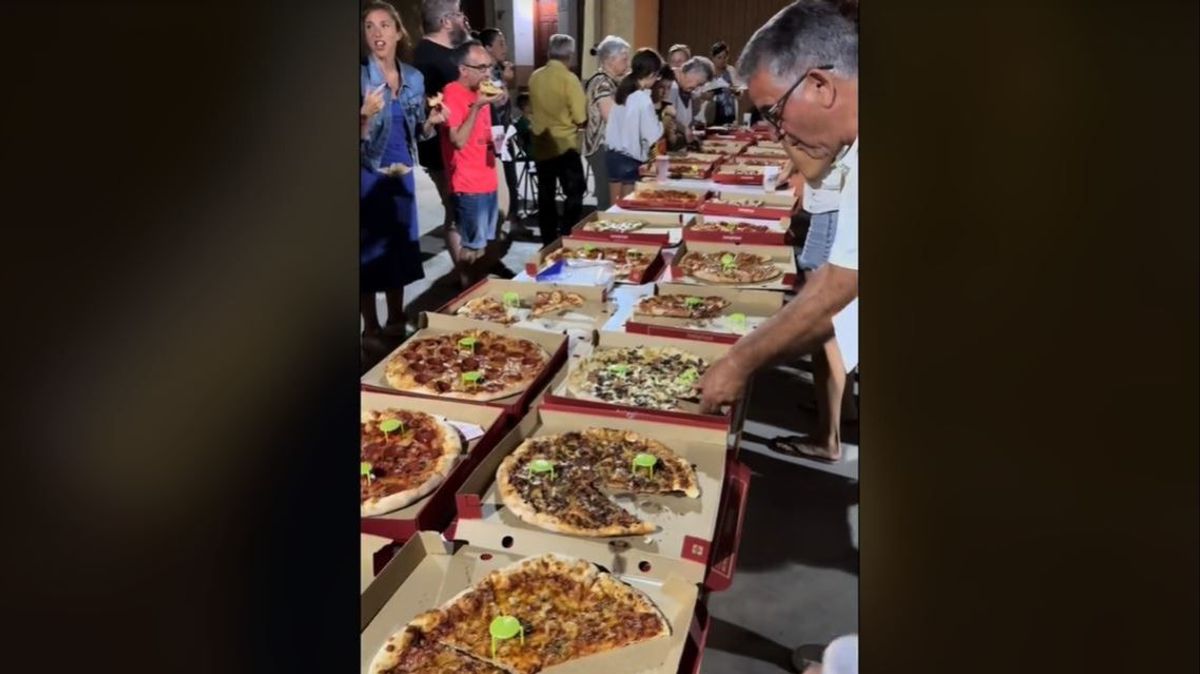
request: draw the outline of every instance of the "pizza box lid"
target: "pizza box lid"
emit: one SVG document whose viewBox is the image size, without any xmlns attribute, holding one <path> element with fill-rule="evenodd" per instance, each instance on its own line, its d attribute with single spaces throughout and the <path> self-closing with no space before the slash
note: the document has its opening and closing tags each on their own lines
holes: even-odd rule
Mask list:
<svg viewBox="0 0 1200 674">
<path fill-rule="evenodd" d="M 421 532 L 406 543 L 380 575 L 370 596 L 363 596 L 360 647 L 361 672 L 367 674 L 372 660 L 391 635 L 402 630 L 415 616 L 439 606 L 479 581 L 492 571 L 510 565 L 535 554 L 511 549 L 491 549 L 473 544 L 456 548 L 431 532 Z M 541 670 L 547 674 L 607 674 L 618 671 L 634 674 L 673 674 L 678 671 L 688 639 L 698 626 L 695 620 L 699 595 L 697 586 L 680 577 L 657 570 L 630 578 L 612 569 L 606 569 L 648 596 L 663 613 L 671 627 L 671 636 L 633 645 L 611 652 L 598 654 Z M 563 549 L 560 554 L 571 555 L 570 549 Z"/>
<path fill-rule="evenodd" d="M 699 213 L 711 215 L 725 215 L 758 218 L 778 218 L 783 217 L 790 218 L 796 208 L 798 199 L 795 193 L 790 191 L 774 192 L 765 191 L 759 194 L 753 194 L 717 192 L 700 206 Z M 734 203 L 717 203 L 716 199 L 741 200 L 753 200 L 760 201 L 764 204 L 760 206 L 745 206 Z"/>
<path fill-rule="evenodd" d="M 696 212 L 710 191 L 706 188 L 693 188 L 670 186 L 663 184 L 652 179 L 636 182 L 633 193 L 618 200 L 616 204 L 627 210 L 650 210 L 680 212 Z M 667 205 L 659 205 L 652 202 L 637 201 L 639 194 L 649 190 L 657 189 L 668 189 L 673 191 L 688 192 L 694 196 L 695 200 L 684 203 Z"/>
<path fill-rule="evenodd" d="M 526 262 L 526 272 L 529 276 L 536 277 L 543 269 L 545 260 L 548 255 L 559 248 L 574 249 L 588 247 L 604 248 L 609 247 L 617 247 L 627 249 L 636 249 L 653 259 L 641 276 L 617 280 L 616 283 L 623 283 L 642 284 L 656 277 L 664 265 L 661 256 L 662 247 L 654 243 L 644 243 L 632 241 L 619 241 L 607 242 L 586 238 L 567 236 L 558 239 L 540 250 Z"/>
<path fill-rule="evenodd" d="M 745 314 L 747 321 L 747 327 L 752 329 L 783 308 L 783 294 L 775 291 L 765 290 L 750 290 L 712 286 L 707 286 L 701 291 L 694 285 L 659 282 L 656 286 L 656 295 L 718 296 L 730 301 L 730 305 L 719 314 L 724 317 L 737 313 Z M 741 335 L 734 331 L 734 326 L 709 325 L 697 324 L 693 319 L 640 315 L 635 313 L 625 325 L 626 332 L 719 342 L 731 344 L 737 341 Z"/>
<path fill-rule="evenodd" d="M 582 345 L 567 358 L 566 372 L 555 377 L 545 398 L 546 404 L 551 403 L 599 411 L 621 416 L 651 420 L 663 420 L 675 423 L 704 426 L 723 430 L 728 433 L 735 433 L 740 429 L 731 425 L 736 416 L 736 409 L 729 414 L 701 414 L 697 403 L 683 403 L 678 410 L 659 410 L 614 404 L 577 398 L 570 393 L 568 385 L 569 373 L 593 351 L 593 347 Z M 711 363 L 724 356 L 729 348 L 728 344 L 658 336 L 649 336 L 625 332 L 599 331 L 595 348 L 651 346 L 671 346 L 704 358 Z"/>
<path fill-rule="evenodd" d="M 703 582 L 710 559 L 724 485 L 728 435 L 724 429 L 686 425 L 659 420 L 632 419 L 547 402 L 531 412 L 488 453 L 465 480 L 456 497 L 457 521 L 453 537 L 479 545 L 520 549 L 528 554 L 572 550 L 571 554 L 635 576 L 656 566 L 669 565 L 669 571 L 696 583 Z M 698 499 L 676 496 L 619 497 L 620 506 L 659 527 L 656 533 L 640 536 L 593 538 L 552 532 L 521 520 L 505 506 L 496 489 L 495 474 L 502 461 L 526 439 L 533 436 L 562 433 L 591 426 L 632 431 L 660 441 L 694 465 L 701 493 Z"/>
<path fill-rule="evenodd" d="M 365 373 L 361 380 L 363 387 L 372 390 L 391 392 L 397 391 L 389 385 L 385 376 L 387 363 L 411 341 L 467 329 L 481 329 L 509 337 L 530 340 L 542 346 L 550 355 L 550 359 L 539 375 L 525 390 L 511 396 L 492 401 L 460 401 L 472 404 L 481 404 L 502 408 L 511 415 L 518 416 L 524 414 L 529 402 L 548 381 L 566 356 L 568 338 L 563 333 L 505 326 L 467 318 L 423 311 L 419 319 L 419 330 L 390 354 Z M 424 399 L 437 400 L 443 397 L 404 391 L 403 395 Z"/>
<path fill-rule="evenodd" d="M 360 566 L 360 593 L 366 593 L 371 583 L 375 580 L 379 553 L 383 552 L 387 546 L 393 544 L 393 540 L 389 538 L 362 533 L 360 535 L 361 543 Z"/>
<path fill-rule="evenodd" d="M 572 230 L 571 238 L 604 241 L 625 241 L 639 243 L 656 244 L 662 246 L 677 245 L 682 239 L 682 229 L 694 220 L 694 215 L 683 213 L 623 211 L 595 211 L 582 219 Z M 641 229 L 631 232 L 603 232 L 587 231 L 583 228 L 594 221 L 621 221 L 636 220 L 645 224 Z"/>
<path fill-rule="evenodd" d="M 421 397 L 367 390 L 362 390 L 360 396 L 362 411 L 381 410 L 392 408 L 411 409 L 443 417 L 449 421 L 463 424 L 464 429 L 483 434 L 466 441 L 465 450 L 444 481 L 429 494 L 403 508 L 372 517 L 360 517 L 360 530 L 365 534 L 372 534 L 392 540 L 404 541 L 420 530 L 441 530 L 452 520 L 454 512 L 454 494 L 476 464 L 503 436 L 507 428 L 508 416 L 502 408 L 440 398 Z M 471 429 L 466 425 L 475 425 L 478 429 Z"/>
<path fill-rule="evenodd" d="M 537 292 L 560 290 L 579 294 L 586 300 L 583 306 L 560 316 L 532 318 L 514 323 L 512 327 L 546 331 L 567 332 L 574 330 L 590 331 L 603 326 L 611 317 L 613 308 L 608 301 L 606 287 L 547 283 L 490 278 L 485 278 L 439 308 L 438 313 L 452 315 L 469 300 L 490 295 L 500 298 L 506 293 L 514 291 L 521 299 L 523 304 L 531 306 Z"/>
<path fill-rule="evenodd" d="M 794 255 L 795 248 L 788 246 L 687 240 L 681 245 L 669 265 L 660 277 L 659 281 L 699 285 L 708 288 L 722 287 L 746 289 L 759 289 L 779 291 L 789 291 L 795 288 L 798 278 L 798 271 Z M 704 253 L 730 251 L 751 253 L 769 256 L 775 264 L 783 269 L 784 274 L 764 283 L 730 284 L 715 284 L 696 279 L 683 273 L 676 263 L 690 250 Z"/>
<path fill-rule="evenodd" d="M 704 241 L 759 244 L 766 245 L 790 245 L 793 239 L 790 228 L 791 222 L 790 218 L 783 217 L 772 219 L 759 219 L 709 215 L 697 215 L 694 222 L 683 229 L 683 239 L 691 241 Z M 696 231 L 694 227 L 707 221 L 744 221 L 769 227 L 770 231 L 758 232 L 744 232 Z"/>
</svg>

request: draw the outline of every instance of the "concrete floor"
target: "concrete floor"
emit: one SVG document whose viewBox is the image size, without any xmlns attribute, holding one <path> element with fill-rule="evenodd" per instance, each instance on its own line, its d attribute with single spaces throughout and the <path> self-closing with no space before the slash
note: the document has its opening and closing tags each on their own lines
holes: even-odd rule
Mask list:
<svg viewBox="0 0 1200 674">
<path fill-rule="evenodd" d="M 734 585 L 729 591 L 710 595 L 708 603 L 713 623 L 701 670 L 706 674 L 773 674 L 791 671 L 790 653 L 796 646 L 825 644 L 837 636 L 857 631 L 858 581 L 857 490 L 858 454 L 856 424 L 843 427 L 845 462 L 832 466 L 780 455 L 767 448 L 765 442 L 778 435 L 808 432 L 816 426 L 811 379 L 801 368 L 778 368 L 762 373 L 753 384 L 757 390 L 795 391 L 794 397 L 752 395 L 743 437 L 742 460 L 754 471 Z M 422 310 L 434 310 L 457 294 L 448 275 L 452 268 L 441 235 L 443 211 L 432 183 L 422 171 L 418 171 L 418 198 L 426 278 L 406 288 L 406 314 L 412 321 Z M 533 231 L 515 237 L 503 260 L 509 268 L 519 272 L 526 258 L 540 247 L 534 221 L 527 221 Z M 391 350 L 384 344 L 383 350 L 363 350 L 363 371 Z M 590 195 L 585 201 L 585 212 L 596 204 Z M 380 296 L 380 318 L 387 314 Z"/>
</svg>

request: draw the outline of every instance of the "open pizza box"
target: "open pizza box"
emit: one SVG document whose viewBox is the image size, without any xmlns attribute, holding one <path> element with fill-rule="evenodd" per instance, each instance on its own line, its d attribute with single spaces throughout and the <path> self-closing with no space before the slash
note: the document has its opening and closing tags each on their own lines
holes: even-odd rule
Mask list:
<svg viewBox="0 0 1200 674">
<path fill-rule="evenodd" d="M 689 188 L 670 186 L 654 180 L 643 180 L 635 184 L 634 192 L 618 200 L 617 205 L 626 210 L 646 210 L 679 212 L 679 211 L 692 213 L 697 211 L 709 194 L 709 190 L 702 188 Z M 643 196 L 648 192 L 653 190 L 669 190 L 673 192 L 681 192 L 690 194 L 690 198 L 678 201 L 665 201 L 654 199 L 648 199 Z"/>
<path fill-rule="evenodd" d="M 563 312 L 536 318 L 527 317 L 514 323 L 512 327 L 561 332 L 568 334 L 579 331 L 590 332 L 603 326 L 611 317 L 614 307 L 608 300 L 606 287 L 531 282 L 489 278 L 480 281 L 438 309 L 438 313 L 452 315 L 468 301 L 476 298 L 490 296 L 502 301 L 506 293 L 515 293 L 520 301 L 520 305 L 527 309 L 532 305 L 537 292 L 551 292 L 557 290 L 579 294 L 586 300 L 582 306 Z"/>
<path fill-rule="evenodd" d="M 707 288 L 719 288 L 758 289 L 780 291 L 790 291 L 795 288 L 798 278 L 798 271 L 792 246 L 784 246 L 685 240 L 658 282 L 670 282 L 697 285 Z M 772 262 L 783 270 L 783 274 L 762 283 L 710 283 L 687 275 L 678 267 L 678 263 L 689 250 L 705 253 L 743 252 L 771 257 Z"/>
<path fill-rule="evenodd" d="M 702 414 L 697 403 L 681 401 L 677 410 L 658 410 L 577 398 L 569 391 L 568 380 L 572 371 L 596 349 L 610 347 L 628 347 L 647 346 L 674 347 L 703 358 L 710 364 L 725 355 L 729 348 L 728 344 L 674 337 L 654 336 L 625 332 L 599 331 L 596 346 L 582 345 L 568 357 L 566 366 L 553 379 L 548 387 L 541 406 L 568 406 L 607 413 L 626 418 L 703 426 L 722 430 L 728 434 L 727 446 L 737 451 L 746 408 L 741 402 L 723 414 Z"/>
<path fill-rule="evenodd" d="M 705 164 L 717 163 L 723 160 L 727 156 L 723 153 L 710 153 L 691 151 L 676 153 L 670 153 L 667 155 L 672 162 L 687 162 Z"/>
<path fill-rule="evenodd" d="M 360 594 L 365 594 L 379 572 L 390 558 L 390 548 L 394 543 L 393 539 L 364 533 L 360 534 L 361 544 L 360 567 Z"/>
<path fill-rule="evenodd" d="M 363 388 L 376 391 L 397 392 L 388 383 L 385 374 L 388 362 L 399 353 L 409 341 L 442 335 L 469 329 L 487 330 L 506 337 L 529 340 L 542 346 L 550 355 L 550 359 L 532 382 L 521 392 L 496 400 L 479 402 L 471 401 L 461 401 L 471 404 L 480 404 L 503 409 L 512 416 L 521 416 L 528 407 L 529 403 L 553 376 L 566 358 L 568 337 L 560 332 L 511 327 L 467 318 L 423 311 L 419 320 L 419 330 L 394 351 L 364 374 L 361 380 Z M 405 391 L 401 391 L 405 396 L 427 400 L 446 400 L 442 397 Z"/>
<path fill-rule="evenodd" d="M 721 311 L 717 319 L 694 319 L 633 314 L 625 325 L 626 332 L 732 344 L 783 308 L 783 293 L 766 290 L 753 290 L 708 286 L 701 290 L 691 284 L 657 283 L 657 295 L 680 295 L 701 297 L 716 296 L 728 300 L 731 304 Z M 739 313 L 744 318 L 729 318 Z"/>
<path fill-rule="evenodd" d="M 622 211 L 616 212 L 595 211 L 584 218 L 572 229 L 571 238 L 604 241 L 624 241 L 640 243 L 656 244 L 662 246 L 677 245 L 682 239 L 683 228 L 694 221 L 695 216 L 687 213 L 639 212 Z M 630 232 L 611 232 L 587 231 L 586 228 L 591 222 L 621 222 L 637 221 L 643 223 L 643 228 Z"/>
<path fill-rule="evenodd" d="M 457 547 L 431 532 L 421 532 L 405 543 L 361 600 L 360 672 L 368 674 L 370 663 L 392 634 L 400 631 L 420 613 L 436 608 L 484 578 L 491 572 L 543 552 L 515 544 L 509 549 L 472 545 Z M 698 671 L 700 644 L 688 644 L 699 633 L 696 608 L 700 601 L 698 587 L 666 569 L 656 569 L 630 577 L 608 567 L 607 570 L 648 596 L 663 613 L 671 628 L 670 636 L 647 641 L 604 653 L 600 653 L 542 670 L 546 674 L 611 674 L 616 671 L 637 674 L 674 674 L 681 671 Z M 553 552 L 589 559 L 568 542 Z M 691 652 L 689 661 L 696 669 L 681 670 L 686 651 Z M 600 560 L 588 559 L 603 566 Z"/>
<path fill-rule="evenodd" d="M 785 217 L 770 219 L 745 218 L 738 216 L 697 215 L 693 223 L 683 229 L 683 239 L 689 241 L 702 241 L 759 244 L 764 245 L 791 245 L 793 239 L 790 228 L 791 220 Z M 702 225 L 706 222 L 722 222 L 726 223 L 747 222 L 768 227 L 769 231 L 753 232 L 709 231 L 697 231 L 696 226 Z"/>
<path fill-rule="evenodd" d="M 706 154 L 717 154 L 723 157 L 727 157 L 735 155 L 744 150 L 750 144 L 746 141 L 738 140 L 725 140 L 709 139 L 705 138 L 700 145 L 700 152 Z"/>
<path fill-rule="evenodd" d="M 536 277 L 551 265 L 546 264 L 546 257 L 559 248 L 575 249 L 582 248 L 619 248 L 629 250 L 637 250 L 652 261 L 641 275 L 615 279 L 617 283 L 644 284 L 655 278 L 664 266 L 661 254 L 661 246 L 653 243 L 640 243 L 629 241 L 602 242 L 592 239 L 569 236 L 560 238 L 538 251 L 534 256 L 527 261 L 525 271 L 530 277 Z M 604 263 L 600 261 L 578 260 L 576 261 L 563 261 L 564 264 L 571 262 L 576 265 L 598 265 L 605 264 L 611 267 L 612 263 Z"/>
<path fill-rule="evenodd" d="M 668 156 L 667 174 L 673 179 L 682 179 L 705 180 L 710 178 L 716 166 L 716 160 L 704 161 L 699 161 Z M 657 175 L 658 168 L 656 162 L 650 162 L 639 167 L 639 176 L 646 177 L 652 177 Z"/>
<path fill-rule="evenodd" d="M 789 158 L 783 158 L 780 162 L 769 165 L 748 164 L 738 161 L 742 156 L 732 158 L 726 163 L 720 166 L 712 175 L 713 182 L 722 185 L 762 186 L 765 191 L 779 189 L 786 185 L 794 172 L 794 167 Z M 769 169 L 777 169 L 770 184 L 765 184 L 768 179 L 767 173 Z M 775 157 L 749 157 L 756 161 L 761 160 L 774 161 Z"/>
<path fill-rule="evenodd" d="M 459 430 L 464 441 L 464 449 L 456 463 L 442 482 L 430 494 L 403 508 L 379 515 L 360 518 L 360 532 L 402 542 L 421 530 L 443 530 L 454 516 L 454 494 L 478 462 L 503 436 L 507 428 L 508 416 L 502 408 L 441 398 L 421 397 L 365 390 L 361 394 L 361 410 L 383 410 L 391 408 L 414 410 L 444 418 Z"/>
<path fill-rule="evenodd" d="M 623 574 L 639 576 L 662 567 L 696 584 L 704 581 L 712 550 L 725 479 L 727 433 L 722 429 L 598 414 L 593 410 L 545 404 L 529 413 L 480 463 L 459 489 L 456 500 L 457 518 L 453 538 L 488 547 L 510 547 L 520 541 L 529 551 L 558 552 L 569 546 L 585 557 Z M 553 532 L 521 520 L 505 506 L 496 488 L 495 477 L 501 462 L 529 437 L 562 433 L 591 427 L 627 430 L 660 441 L 694 466 L 700 489 L 700 498 L 688 498 L 681 495 L 644 495 L 616 498 L 621 507 L 646 521 L 656 524 L 659 530 L 649 535 L 593 538 Z"/>
<path fill-rule="evenodd" d="M 766 219 L 773 218 L 790 218 L 797 206 L 798 197 L 792 192 L 764 192 L 760 194 L 749 194 L 729 192 L 718 192 L 700 206 L 699 212 L 706 215 L 735 216 Z"/>
<path fill-rule="evenodd" d="M 732 161 L 736 161 L 741 158 L 771 158 L 783 160 L 789 159 L 788 152 L 779 145 L 768 145 L 760 142 L 747 147 L 736 157 Z"/>
</svg>

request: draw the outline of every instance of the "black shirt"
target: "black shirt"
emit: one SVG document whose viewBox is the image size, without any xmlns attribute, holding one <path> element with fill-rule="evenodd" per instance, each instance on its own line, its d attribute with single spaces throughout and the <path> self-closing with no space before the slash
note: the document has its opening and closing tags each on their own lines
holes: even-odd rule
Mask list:
<svg viewBox="0 0 1200 674">
<path fill-rule="evenodd" d="M 459 79 L 458 67 L 451 58 L 452 50 L 428 39 L 422 39 L 414 50 L 413 65 L 424 75 L 426 96 L 431 97 L 441 92 L 448 83 Z M 444 167 L 439 136 L 435 136 L 431 139 L 418 143 L 419 164 L 431 169 L 440 169 Z"/>
</svg>

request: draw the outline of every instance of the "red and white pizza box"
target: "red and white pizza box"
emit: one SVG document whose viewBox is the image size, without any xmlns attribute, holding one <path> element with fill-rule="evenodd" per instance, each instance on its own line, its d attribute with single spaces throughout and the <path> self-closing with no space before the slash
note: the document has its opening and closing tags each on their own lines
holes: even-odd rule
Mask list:
<svg viewBox="0 0 1200 674">
<path fill-rule="evenodd" d="M 638 211 L 664 211 L 696 213 L 709 194 L 709 189 L 699 188 L 688 188 L 669 186 L 660 183 L 654 180 L 643 180 L 635 184 L 634 192 L 618 200 L 617 205 L 624 209 Z M 666 190 L 690 194 L 689 198 L 676 201 L 668 201 L 643 197 L 649 190 Z"/>
<path fill-rule="evenodd" d="M 365 593 L 380 571 L 391 557 L 395 543 L 391 538 L 362 533 L 360 537 L 361 541 L 360 567 L 360 594 Z"/>
<path fill-rule="evenodd" d="M 715 296 L 728 300 L 730 304 L 714 319 L 695 319 L 640 315 L 635 312 L 625 324 L 625 331 L 633 333 L 732 344 L 783 308 L 785 294 L 767 290 L 750 290 L 709 286 L 701 290 L 694 285 L 669 283 L 657 283 L 656 295 L 680 295 L 700 297 Z"/>
<path fill-rule="evenodd" d="M 481 434 L 466 441 L 464 451 L 443 482 L 428 495 L 403 508 L 377 516 L 360 518 L 360 532 L 396 541 L 404 541 L 420 530 L 442 531 L 454 517 L 454 494 L 476 464 L 503 436 L 507 429 L 509 416 L 502 408 L 445 399 L 409 396 L 365 390 L 360 393 L 362 410 L 405 409 L 419 411 L 442 417 L 463 429 L 471 431 L 471 435 Z"/>
<path fill-rule="evenodd" d="M 762 219 L 708 215 L 696 215 L 693 223 L 683 229 L 682 236 L 685 241 L 699 241 L 756 244 L 761 245 L 792 245 L 791 218 Z M 770 228 L 766 231 L 743 232 L 723 231 L 698 231 L 697 228 L 707 222 L 730 223 L 745 222 Z"/>
<path fill-rule="evenodd" d="M 740 466 L 728 453 L 725 430 L 674 421 L 633 418 L 594 409 L 545 402 L 519 422 L 478 465 L 459 490 L 456 498 L 457 518 L 449 537 L 485 547 L 509 547 L 531 553 L 559 551 L 566 539 L 581 556 L 609 568 L 622 568 L 636 576 L 657 570 L 679 575 L 694 583 L 706 583 L 718 539 L 717 532 L 730 525 L 723 520 L 722 505 L 736 509 L 741 507 L 724 503 L 729 466 Z M 637 536 L 589 538 L 552 532 L 521 520 L 508 509 L 496 491 L 495 476 L 501 462 L 529 437 L 562 433 L 591 427 L 608 428 L 633 432 L 661 442 L 694 465 L 701 493 L 697 500 L 678 495 L 634 497 L 618 499 L 622 507 L 642 519 L 658 525 L 656 533 Z M 721 544 L 726 558 L 728 545 Z M 724 578 L 714 580 L 722 586 Z M 732 573 L 731 566 L 722 570 Z M 738 479 L 749 477 L 739 473 Z"/>
<path fill-rule="evenodd" d="M 467 318 L 423 311 L 419 320 L 420 329 L 394 351 L 365 373 L 361 380 L 363 388 L 370 390 L 396 393 L 415 398 L 443 401 L 442 397 L 394 389 L 387 381 L 385 374 L 388 362 L 398 354 L 409 341 L 471 329 L 485 330 L 508 337 L 530 340 L 540 345 L 550 354 L 550 358 L 527 388 L 517 394 L 490 401 L 472 401 L 462 400 L 458 402 L 501 408 L 510 415 L 516 417 L 522 416 L 528 408 L 530 402 L 553 377 L 564 361 L 567 353 L 568 337 L 561 332 L 511 327 Z"/>
<path fill-rule="evenodd" d="M 680 246 L 672 258 L 671 263 L 659 278 L 659 282 L 690 284 L 711 288 L 761 289 L 786 292 L 794 290 L 798 282 L 799 274 L 796 264 L 794 247 L 790 246 L 769 245 L 692 240 L 685 241 Z M 742 252 L 769 256 L 772 262 L 783 270 L 783 275 L 762 283 L 711 283 L 687 275 L 679 268 L 678 263 L 689 250 L 704 253 L 727 252 L 733 253 Z"/>
<path fill-rule="evenodd" d="M 702 162 L 678 160 L 672 157 L 668 163 L 668 175 L 674 179 L 694 179 L 701 180 L 708 179 L 712 174 L 716 166 L 714 162 Z M 657 175 L 657 166 L 653 162 L 639 166 L 639 176 L 646 177 L 652 177 Z"/>
<path fill-rule="evenodd" d="M 677 245 L 682 238 L 682 229 L 694 221 L 695 215 L 684 213 L 644 212 L 628 211 L 594 211 L 584 218 L 572 229 L 571 238 L 598 241 L 611 241 L 656 244 L 662 246 Z M 643 228 L 629 232 L 609 232 L 587 231 L 585 227 L 594 222 L 627 222 L 632 220 L 643 223 Z"/>
<path fill-rule="evenodd" d="M 652 243 L 626 242 L 622 241 L 602 242 L 595 239 L 572 236 L 562 237 L 540 250 L 526 262 L 525 272 L 531 277 L 535 277 L 548 266 L 545 261 L 552 252 L 560 248 L 574 249 L 583 248 L 618 248 L 628 250 L 636 250 L 651 259 L 651 263 L 641 275 L 615 280 L 619 283 L 644 284 L 655 278 L 661 271 L 664 263 L 661 256 L 662 246 Z"/>
<path fill-rule="evenodd" d="M 780 146 L 773 146 L 757 143 L 754 145 L 748 146 L 738 155 L 731 160 L 736 161 L 743 158 L 757 158 L 787 160 L 789 159 L 787 151 Z"/>
<path fill-rule="evenodd" d="M 798 198 L 795 193 L 790 191 L 778 192 L 764 192 L 760 194 L 747 194 L 722 191 L 714 194 L 699 207 L 699 212 L 706 215 L 735 216 L 766 219 L 783 218 L 790 218 L 798 207 Z"/>
<path fill-rule="evenodd" d="M 475 544 L 459 547 L 430 532 L 423 532 L 412 538 L 398 551 L 360 603 L 360 671 L 369 674 L 370 663 L 391 635 L 401 631 L 417 615 L 440 606 L 480 581 L 492 572 L 547 551 L 529 549 L 522 543 L 492 548 Z M 615 671 L 642 674 L 673 674 L 696 671 L 703 645 L 693 641 L 707 636 L 707 610 L 702 623 L 698 621 L 699 587 L 662 567 L 630 575 L 630 569 L 605 565 L 587 557 L 574 543 L 574 539 L 564 537 L 553 552 L 592 561 L 647 595 L 662 612 L 671 628 L 670 637 L 655 639 L 543 669 L 544 674 L 610 674 Z M 689 650 L 688 669 L 683 670 L 685 652 Z"/>
<path fill-rule="evenodd" d="M 575 329 L 597 330 L 611 318 L 615 306 L 607 299 L 607 289 L 603 287 L 498 279 L 489 277 L 478 282 L 438 309 L 438 313 L 452 315 L 469 300 L 481 297 L 492 296 L 501 301 L 507 293 L 516 293 L 523 307 L 531 307 L 537 292 L 551 292 L 558 290 L 579 294 L 584 298 L 584 305 L 552 316 L 524 319 L 513 324 L 512 327 L 542 330 L 568 331 Z"/>
</svg>

